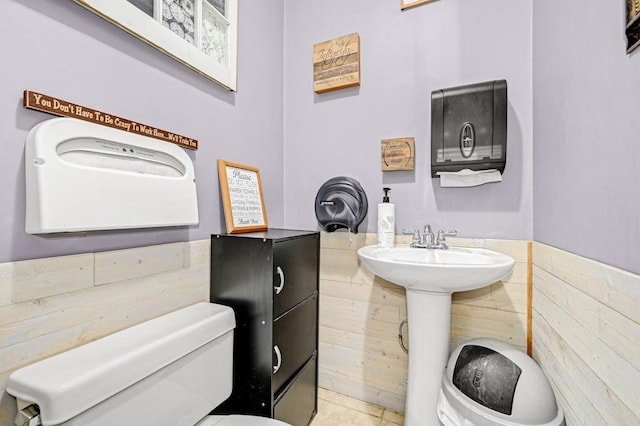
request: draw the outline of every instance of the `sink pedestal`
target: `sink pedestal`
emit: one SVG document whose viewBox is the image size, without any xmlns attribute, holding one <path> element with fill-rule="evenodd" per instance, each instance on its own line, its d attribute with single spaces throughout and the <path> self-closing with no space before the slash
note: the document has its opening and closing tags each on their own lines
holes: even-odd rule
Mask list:
<svg viewBox="0 0 640 426">
<path fill-rule="evenodd" d="M 450 337 L 451 309 L 451 293 L 433 293 L 408 289 L 406 290 L 409 339 L 408 370 L 408 383 L 405 410 L 405 426 L 435 426 L 440 425 L 437 415 L 437 402 L 442 383 L 442 377 L 448 360 Z"/>
</svg>

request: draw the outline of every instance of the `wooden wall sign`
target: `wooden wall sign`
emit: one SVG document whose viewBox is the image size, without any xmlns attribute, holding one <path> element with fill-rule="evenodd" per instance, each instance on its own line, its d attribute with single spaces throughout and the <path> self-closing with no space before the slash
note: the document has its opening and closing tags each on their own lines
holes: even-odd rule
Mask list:
<svg viewBox="0 0 640 426">
<path fill-rule="evenodd" d="M 266 230 L 268 227 L 260 174 L 259 169 L 252 167 L 219 159 L 217 163 L 220 187 L 223 204 L 226 227 L 228 234 Z"/>
<path fill-rule="evenodd" d="M 382 140 L 381 151 L 381 171 L 407 171 L 414 170 L 415 146 L 415 142 L 413 137 L 406 137 L 404 138 L 386 139 Z"/>
<path fill-rule="evenodd" d="M 36 92 L 25 90 L 23 100 L 23 107 L 60 116 L 64 116 L 78 119 L 121 130 L 173 143 L 192 150 L 197 150 L 198 146 L 198 141 L 194 139 L 171 132 L 136 122 L 111 114 L 106 113 L 90 108 Z"/>
<path fill-rule="evenodd" d="M 314 45 L 313 50 L 314 86 L 314 92 L 321 93 L 360 85 L 360 41 L 358 33 L 354 33 L 345 36 L 319 43 Z"/>
<path fill-rule="evenodd" d="M 636 49 L 640 44 L 640 0 L 626 0 L 627 10 L 627 23 L 625 32 L 627 39 L 627 53 L 630 53 Z"/>
</svg>

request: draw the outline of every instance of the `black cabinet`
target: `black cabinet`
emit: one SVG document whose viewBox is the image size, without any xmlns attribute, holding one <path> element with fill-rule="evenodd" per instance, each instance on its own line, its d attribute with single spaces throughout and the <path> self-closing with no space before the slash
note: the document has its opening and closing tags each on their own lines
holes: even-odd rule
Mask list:
<svg viewBox="0 0 640 426">
<path fill-rule="evenodd" d="M 236 320 L 234 336 L 234 382 L 231 396 L 213 412 L 217 414 L 239 413 L 276 418 L 296 426 L 307 426 L 317 411 L 318 292 L 319 272 L 319 247 L 320 237 L 318 232 L 280 229 L 270 229 L 263 232 L 211 235 L 211 302 L 227 305 L 234 309 Z"/>
</svg>

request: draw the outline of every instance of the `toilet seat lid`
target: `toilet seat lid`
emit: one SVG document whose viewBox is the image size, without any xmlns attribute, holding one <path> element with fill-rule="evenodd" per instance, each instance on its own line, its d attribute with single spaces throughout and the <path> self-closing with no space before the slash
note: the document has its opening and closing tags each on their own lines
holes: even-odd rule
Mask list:
<svg viewBox="0 0 640 426">
<path fill-rule="evenodd" d="M 289 424 L 281 421 L 269 418 L 245 415 L 238 415 L 216 416 L 206 416 L 201 422 L 200 422 L 195 426 L 290 426 Z"/>
</svg>

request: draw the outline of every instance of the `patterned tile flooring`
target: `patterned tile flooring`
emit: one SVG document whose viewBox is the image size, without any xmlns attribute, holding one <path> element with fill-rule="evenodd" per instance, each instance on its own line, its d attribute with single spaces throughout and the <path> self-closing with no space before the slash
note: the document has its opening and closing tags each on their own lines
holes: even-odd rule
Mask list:
<svg viewBox="0 0 640 426">
<path fill-rule="evenodd" d="M 343 395 L 319 388 L 318 399 L 318 412 L 310 426 L 402 426 L 404 422 L 403 414 L 371 404 Z"/>
</svg>

